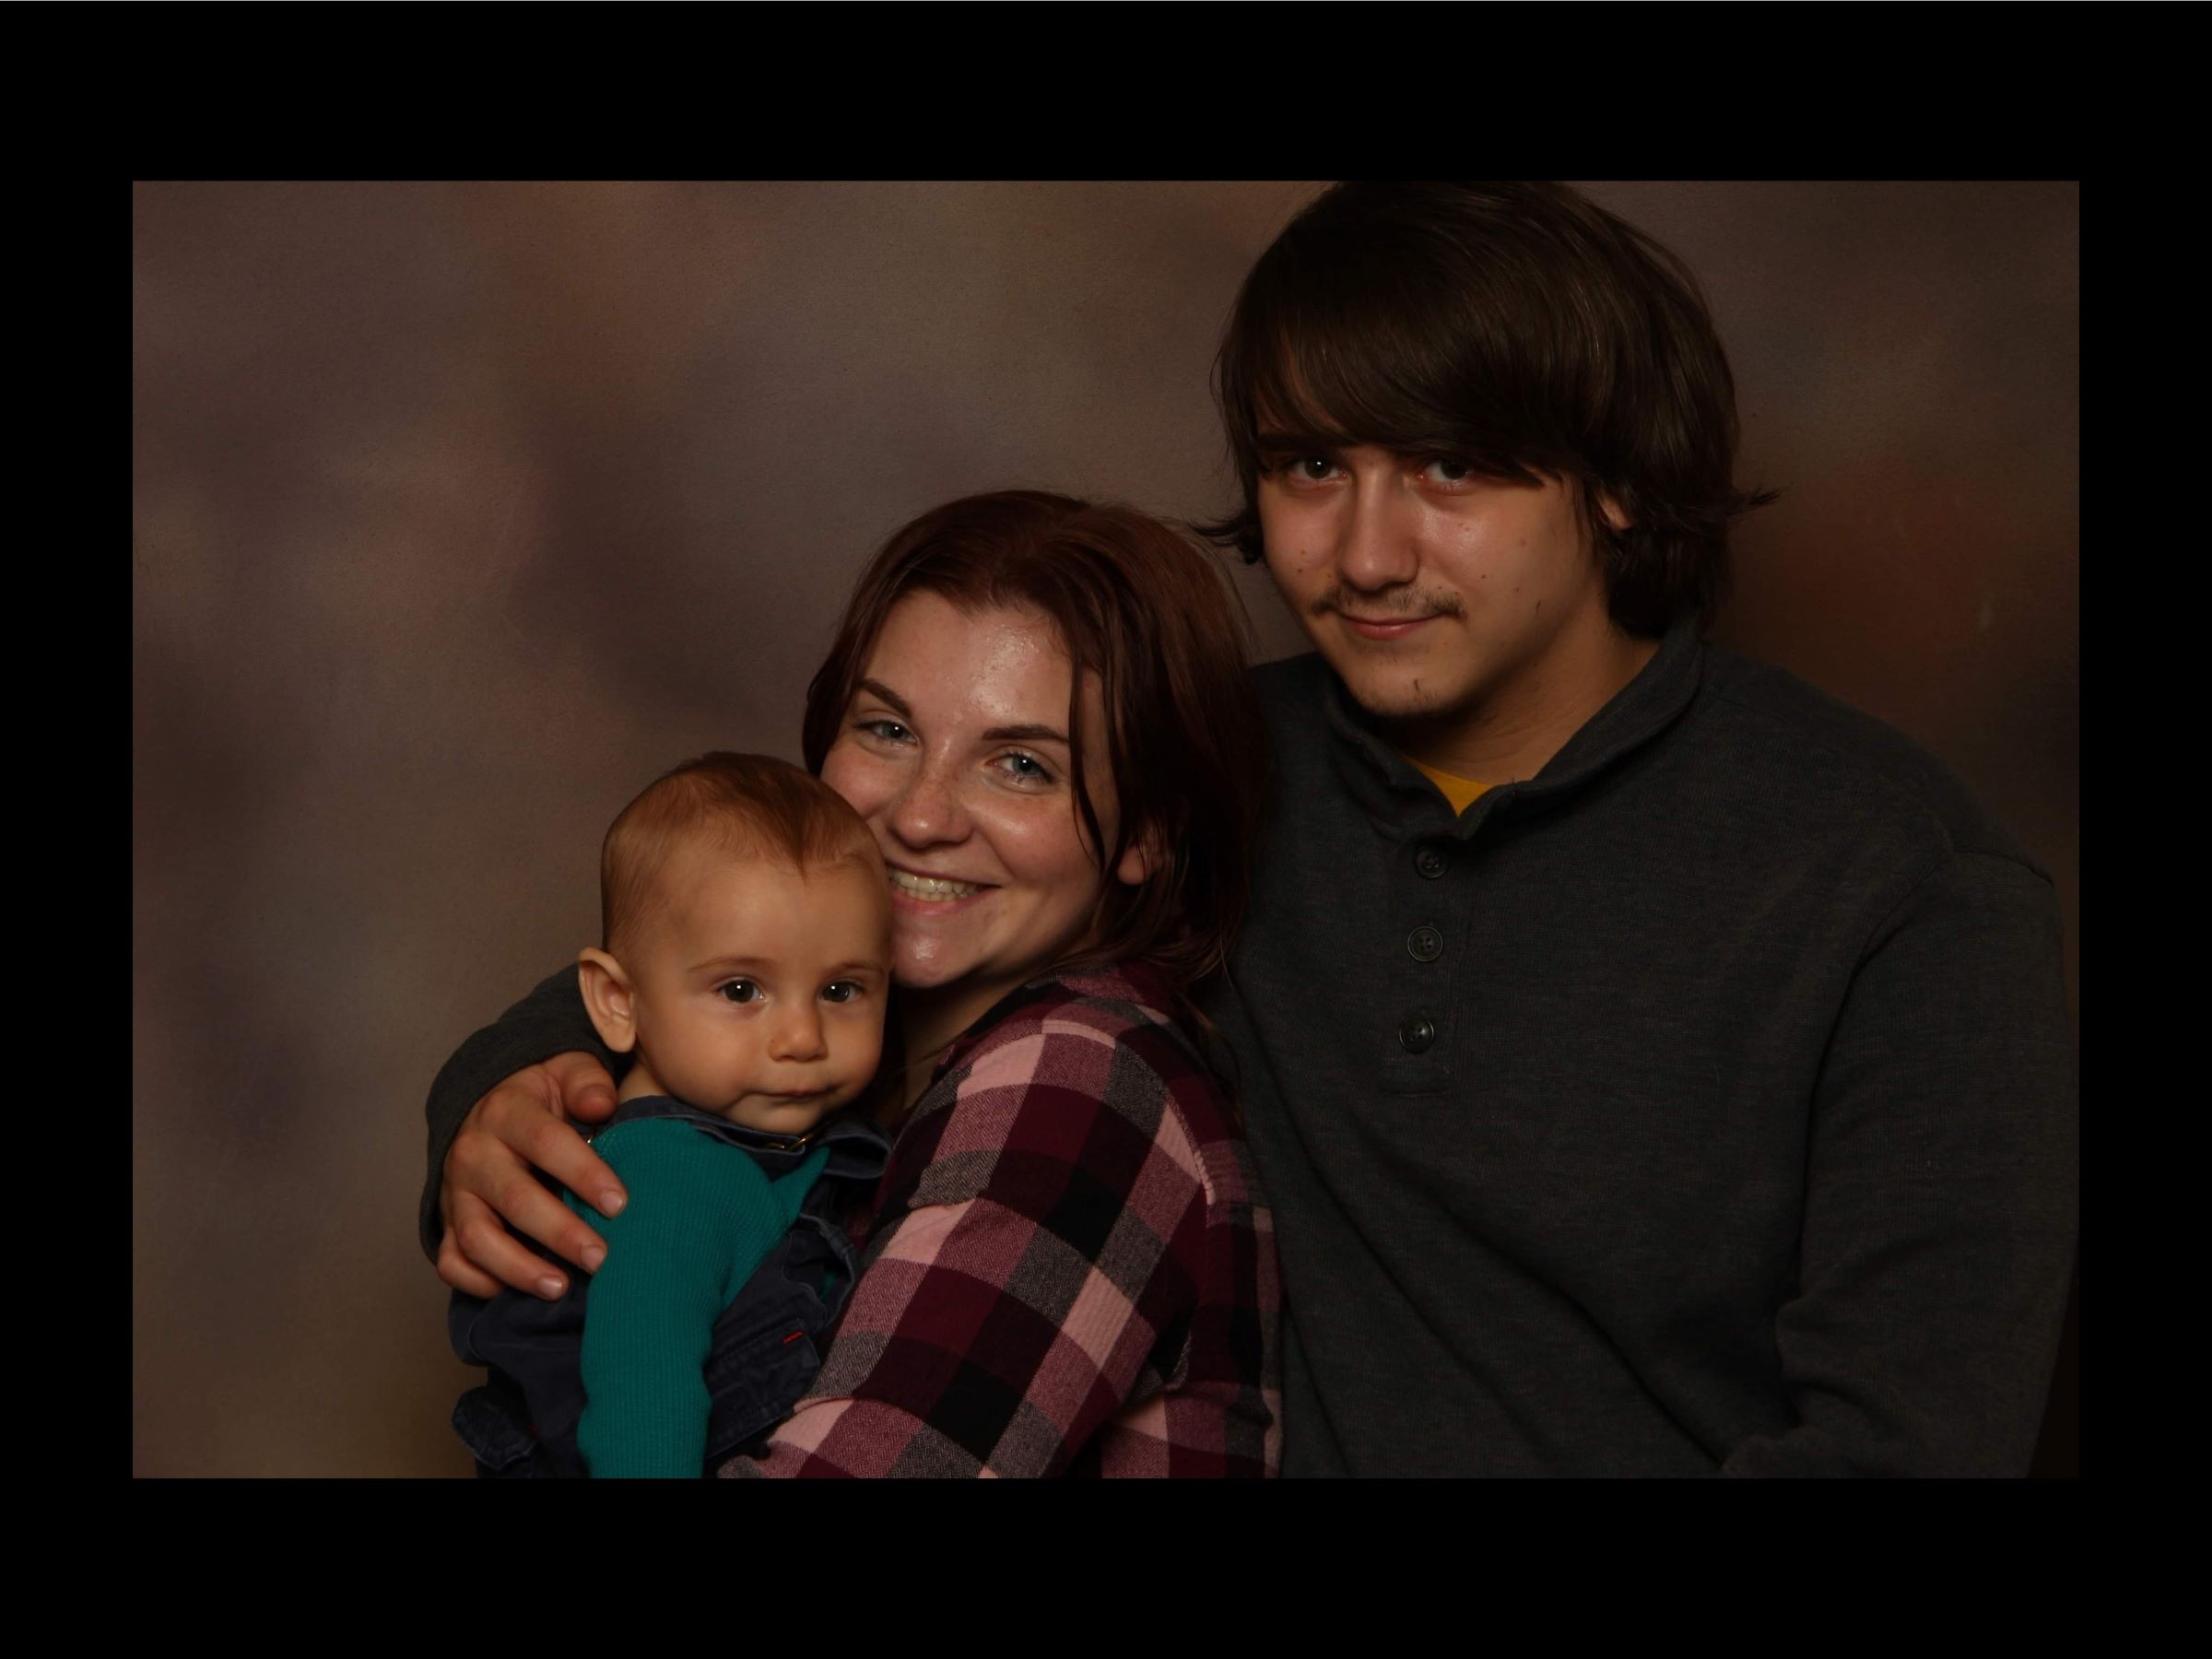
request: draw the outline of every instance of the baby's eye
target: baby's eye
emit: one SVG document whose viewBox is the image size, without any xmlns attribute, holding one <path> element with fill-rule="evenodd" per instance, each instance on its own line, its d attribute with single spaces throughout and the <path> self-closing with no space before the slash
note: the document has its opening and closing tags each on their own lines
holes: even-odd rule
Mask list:
<svg viewBox="0 0 2212 1659">
<path fill-rule="evenodd" d="M 843 1004 L 856 999 L 864 994 L 863 989 L 856 982 L 840 981 L 830 983 L 822 989 L 821 995 L 824 1000 L 833 1003 Z"/>
<path fill-rule="evenodd" d="M 760 992 L 757 983 L 749 979 L 738 978 L 718 987 L 719 994 L 731 1003 L 743 1004 L 759 1001 Z"/>
</svg>

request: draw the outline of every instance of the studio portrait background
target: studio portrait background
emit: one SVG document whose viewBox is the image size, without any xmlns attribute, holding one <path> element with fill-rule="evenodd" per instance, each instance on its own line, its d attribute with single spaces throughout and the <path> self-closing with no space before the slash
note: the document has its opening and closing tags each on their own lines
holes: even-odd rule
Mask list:
<svg viewBox="0 0 2212 1659">
<path fill-rule="evenodd" d="M 1018 485 L 1109 498 L 1176 518 L 1219 513 L 1235 491 L 1206 384 L 1220 326 L 1249 265 L 1317 182 L 840 184 L 140 184 L 134 189 L 133 1471 L 144 1476 L 466 1475 L 447 1415 L 471 1377 L 445 1347 L 444 1291 L 416 1241 L 427 1084 L 459 1039 L 596 938 L 598 841 L 613 814 L 662 769 L 710 747 L 796 755 L 803 692 L 859 568 L 892 528 L 956 495 Z M 1783 491 L 1737 534 L 1737 582 L 1714 638 L 1788 668 L 1911 735 L 1957 769 L 2056 877 L 2077 1009 L 2077 189 L 2071 184 L 1597 183 L 1583 188 L 1679 253 L 1700 276 L 1734 364 L 1744 423 L 1740 480 Z M 1235 567 L 1262 660 L 1303 648 L 1263 574 Z M 2038 1471 L 2072 1473 L 2077 1437 L 2071 1334 Z"/>
</svg>

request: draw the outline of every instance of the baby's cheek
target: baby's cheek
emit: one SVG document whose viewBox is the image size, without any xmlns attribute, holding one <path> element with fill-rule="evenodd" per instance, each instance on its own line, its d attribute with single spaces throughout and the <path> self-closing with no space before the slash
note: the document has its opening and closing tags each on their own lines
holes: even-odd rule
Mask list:
<svg viewBox="0 0 2212 1659">
<path fill-rule="evenodd" d="M 881 1054 L 883 1029 L 882 1019 L 879 1016 L 871 1024 L 864 1035 L 855 1056 L 855 1068 L 856 1079 L 864 1079 L 877 1068 Z"/>
</svg>

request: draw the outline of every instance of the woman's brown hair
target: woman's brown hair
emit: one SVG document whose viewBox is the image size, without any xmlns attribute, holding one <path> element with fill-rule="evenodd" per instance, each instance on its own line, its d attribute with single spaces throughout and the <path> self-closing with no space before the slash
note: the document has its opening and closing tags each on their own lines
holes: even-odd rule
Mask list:
<svg viewBox="0 0 2212 1659">
<path fill-rule="evenodd" d="M 1773 493 L 1737 489 L 1732 478 L 1738 432 L 1732 372 L 1702 298 L 1688 267 L 1653 239 L 1562 184 L 1509 182 L 1349 182 L 1335 186 L 1299 214 L 1257 261 L 1241 289 L 1216 363 L 1216 390 L 1243 497 L 1242 511 L 1201 531 L 1256 561 L 1262 557 L 1257 496 L 1263 428 L 1333 448 L 1363 444 L 1450 455 L 1492 476 L 1534 484 L 1545 474 L 1576 485 L 1605 573 L 1612 618 L 1629 632 L 1655 636 L 1686 613 L 1710 619 L 1725 587 L 1729 523 Z M 1606 525 L 1600 498 L 1616 501 L 1630 522 L 1622 532 Z"/>
<path fill-rule="evenodd" d="M 802 735 L 806 765 L 818 775 L 890 610 L 909 594 L 933 592 L 962 609 L 1028 608 L 1050 619 L 1075 668 L 1068 715 L 1075 805 L 1100 870 L 1112 871 L 1127 849 L 1148 832 L 1160 856 L 1141 885 L 1103 882 L 1084 958 L 1063 968 L 1142 959 L 1165 971 L 1180 994 L 1223 965 L 1246 904 L 1266 761 L 1258 710 L 1246 678 L 1241 614 L 1216 561 L 1171 526 L 1135 510 L 1020 489 L 970 497 L 930 511 L 893 535 L 861 575 L 830 652 L 809 685 Z M 1083 676 L 1096 674 L 1105 712 L 1102 742 L 1118 808 L 1114 841 L 1106 845 L 1083 769 Z"/>
</svg>

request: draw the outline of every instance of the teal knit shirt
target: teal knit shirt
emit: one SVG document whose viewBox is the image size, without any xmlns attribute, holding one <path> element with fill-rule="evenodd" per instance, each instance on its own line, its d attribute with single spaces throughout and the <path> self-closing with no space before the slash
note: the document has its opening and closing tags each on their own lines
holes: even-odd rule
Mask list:
<svg viewBox="0 0 2212 1659">
<path fill-rule="evenodd" d="M 712 1401 L 702 1376 L 715 1321 L 792 1225 L 829 1155 L 819 1147 L 789 1173 L 771 1181 L 741 1147 L 716 1140 L 679 1120 L 662 1118 L 619 1123 L 597 1135 L 593 1148 L 613 1170 L 630 1196 L 620 1216 L 606 1218 L 570 1194 L 565 1201 L 606 1239 L 608 1255 L 591 1283 L 582 1342 L 582 1372 L 587 1403 L 578 1427 L 578 1446 L 593 1477 L 700 1477 Z"/>
</svg>

